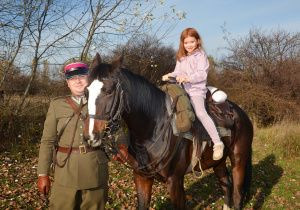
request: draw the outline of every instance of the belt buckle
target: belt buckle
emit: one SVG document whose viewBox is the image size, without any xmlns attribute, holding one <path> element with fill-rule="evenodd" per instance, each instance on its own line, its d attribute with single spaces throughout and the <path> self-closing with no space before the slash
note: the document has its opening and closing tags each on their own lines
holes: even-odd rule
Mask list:
<svg viewBox="0 0 300 210">
<path fill-rule="evenodd" d="M 86 153 L 86 149 L 85 145 L 83 145 L 79 146 L 80 155 L 81 154 L 85 154 Z"/>
</svg>

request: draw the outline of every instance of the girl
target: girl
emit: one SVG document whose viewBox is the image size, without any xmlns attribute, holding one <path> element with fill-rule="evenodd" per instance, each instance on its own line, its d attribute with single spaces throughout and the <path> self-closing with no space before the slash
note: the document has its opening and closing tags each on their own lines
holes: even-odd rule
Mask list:
<svg viewBox="0 0 300 210">
<path fill-rule="evenodd" d="M 176 77 L 176 81 L 180 84 L 183 83 L 186 90 L 190 97 L 190 99 L 196 115 L 207 131 L 211 138 L 214 144 L 213 150 L 214 150 L 213 156 L 213 160 L 218 160 L 222 158 L 223 154 L 224 145 L 219 136 L 214 123 L 210 117 L 207 113 L 205 107 L 206 88 L 207 76 L 209 68 L 209 62 L 207 58 L 206 54 L 202 47 L 202 41 L 198 33 L 195 29 L 191 28 L 186 28 L 182 33 L 180 39 L 180 44 L 179 49 L 177 53 L 177 61 L 175 69 L 172 73 L 167 74 L 162 77 L 162 81 L 169 81 L 169 76 Z"/>
</svg>

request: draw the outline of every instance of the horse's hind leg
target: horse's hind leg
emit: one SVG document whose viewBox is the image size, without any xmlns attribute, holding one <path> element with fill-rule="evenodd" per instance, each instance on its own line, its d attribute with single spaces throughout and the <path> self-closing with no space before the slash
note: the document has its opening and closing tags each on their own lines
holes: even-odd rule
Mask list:
<svg viewBox="0 0 300 210">
<path fill-rule="evenodd" d="M 183 182 L 183 177 L 180 178 L 176 177 L 173 175 L 172 177 L 168 178 L 167 182 L 167 186 L 170 196 L 171 201 L 174 209 L 182 210 L 185 209 L 185 196 Z"/>
<path fill-rule="evenodd" d="M 150 204 L 151 197 L 152 187 L 154 180 L 154 179 L 150 177 L 144 178 L 135 172 L 133 174 L 137 192 L 138 200 L 138 209 L 141 210 L 148 209 Z"/>
<path fill-rule="evenodd" d="M 229 175 L 230 175 L 226 166 L 226 160 L 223 161 L 215 167 L 214 166 L 214 171 L 221 184 L 221 187 L 223 191 L 224 195 L 224 203 L 223 210 L 229 210 L 231 206 L 231 200 L 232 188 L 232 184 Z"/>
</svg>

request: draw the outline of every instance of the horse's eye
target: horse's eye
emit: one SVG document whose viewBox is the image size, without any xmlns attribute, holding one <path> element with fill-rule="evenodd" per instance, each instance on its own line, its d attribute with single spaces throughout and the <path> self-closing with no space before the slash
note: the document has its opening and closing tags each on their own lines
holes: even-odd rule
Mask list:
<svg viewBox="0 0 300 210">
<path fill-rule="evenodd" d="M 110 95 L 112 92 L 113 91 L 109 90 L 106 92 L 106 95 Z"/>
</svg>

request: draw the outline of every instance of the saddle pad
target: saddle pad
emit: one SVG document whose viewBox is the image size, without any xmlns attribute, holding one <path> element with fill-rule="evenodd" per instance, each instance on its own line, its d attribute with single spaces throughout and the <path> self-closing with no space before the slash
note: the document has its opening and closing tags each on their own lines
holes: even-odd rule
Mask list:
<svg viewBox="0 0 300 210">
<path fill-rule="evenodd" d="M 231 129 L 222 127 L 216 127 L 220 137 L 230 136 L 229 137 L 231 136 Z"/>
</svg>

